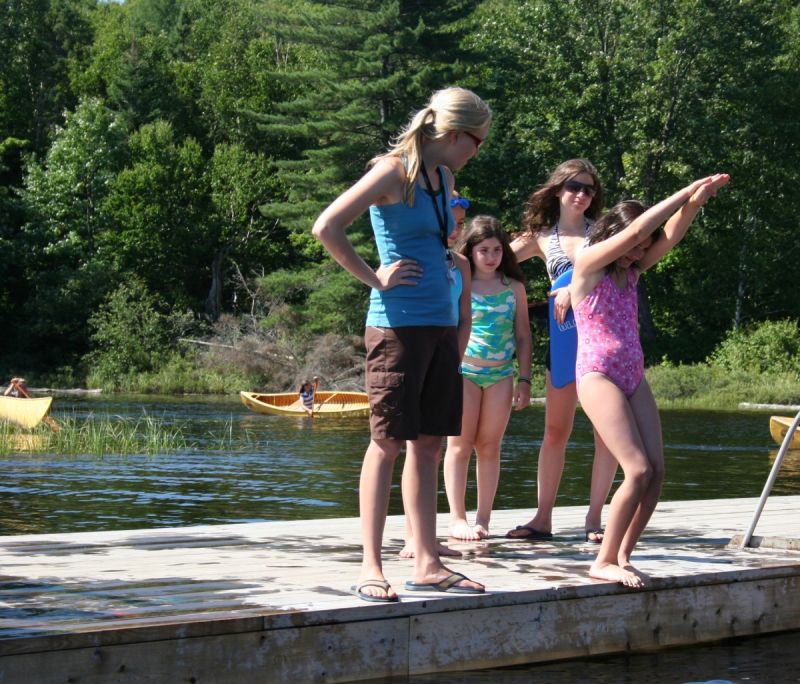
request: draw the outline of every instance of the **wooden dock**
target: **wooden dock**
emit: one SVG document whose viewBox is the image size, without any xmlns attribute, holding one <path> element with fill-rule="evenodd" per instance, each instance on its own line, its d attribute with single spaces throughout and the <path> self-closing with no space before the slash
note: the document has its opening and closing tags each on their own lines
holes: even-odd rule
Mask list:
<svg viewBox="0 0 800 684">
<path fill-rule="evenodd" d="M 633 560 L 654 578 L 650 588 L 638 592 L 588 578 L 586 571 L 597 548 L 583 539 L 584 506 L 555 510 L 556 538 L 547 544 L 505 540 L 504 531 L 529 519 L 531 511 L 496 511 L 490 541 L 458 545 L 465 555 L 447 565 L 488 585 L 485 596 L 404 593 L 403 581 L 411 577 L 412 562 L 396 556 L 402 544 L 403 518 L 391 517 L 387 523 L 385 571 L 403 600 L 396 604 L 367 604 L 348 593 L 359 571 L 360 551 L 357 519 L 335 519 L 87 533 L 0 537 L 0 682 L 74 683 L 125 682 L 330 682 L 493 667 L 627 651 L 641 651 L 800 628 L 800 496 L 772 496 L 756 530 L 758 548 L 742 550 L 728 546 L 731 537 L 746 531 L 756 499 L 661 502 Z M 439 531 L 446 531 L 446 516 L 440 515 Z"/>
</svg>

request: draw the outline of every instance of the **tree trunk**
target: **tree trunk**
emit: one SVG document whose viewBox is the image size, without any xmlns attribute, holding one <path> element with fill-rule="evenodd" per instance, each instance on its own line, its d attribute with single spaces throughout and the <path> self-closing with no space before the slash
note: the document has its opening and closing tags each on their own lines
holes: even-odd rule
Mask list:
<svg viewBox="0 0 800 684">
<path fill-rule="evenodd" d="M 221 314 L 222 306 L 223 265 L 230 252 L 230 247 L 226 246 L 216 252 L 212 260 L 211 270 L 212 276 L 211 284 L 205 305 L 205 312 L 212 321 L 216 321 Z"/>
</svg>

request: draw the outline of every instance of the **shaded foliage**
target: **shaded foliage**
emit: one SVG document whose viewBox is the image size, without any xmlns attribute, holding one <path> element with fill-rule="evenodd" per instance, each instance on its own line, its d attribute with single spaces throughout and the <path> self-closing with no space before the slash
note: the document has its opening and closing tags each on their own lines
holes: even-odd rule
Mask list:
<svg viewBox="0 0 800 684">
<path fill-rule="evenodd" d="M 143 281 L 134 278 L 115 289 L 89 319 L 95 350 L 88 356 L 92 369 L 91 373 L 97 385 L 114 385 L 121 377 L 155 370 L 170 354 L 180 336 L 192 323 L 191 314 L 182 314 L 168 307 L 160 297 L 151 292 Z"/>
<path fill-rule="evenodd" d="M 610 203 L 630 196 L 654 202 L 691 179 L 717 170 L 731 173 L 733 181 L 696 222 L 681 245 L 643 279 L 642 331 L 649 359 L 701 362 L 733 331 L 760 323 L 800 318 L 800 302 L 792 290 L 800 275 L 800 247 L 794 225 L 800 198 L 794 191 L 800 131 L 800 8 L 789 0 L 655 0 L 526 0 L 446 0 L 442 2 L 353 0 L 132 0 L 114 4 L 92 0 L 40 0 L 0 5 L 0 303 L 5 334 L 0 340 L 0 373 L 39 371 L 74 379 L 86 354 L 109 349 L 91 333 L 109 294 L 136 281 L 165 308 L 160 315 L 190 311 L 208 324 L 237 317 L 244 336 L 308 351 L 327 334 L 360 335 L 368 292 L 328 259 L 309 231 L 318 211 L 355 180 L 434 89 L 456 84 L 470 86 L 491 102 L 495 117 L 486 145 L 456 179 L 458 189 L 473 201 L 472 213 L 494 213 L 513 231 L 526 196 L 566 157 L 588 157 L 599 167 Z M 349 231 L 356 248 L 371 264 L 377 260 L 367 220 L 362 216 Z M 193 353 L 182 361 L 171 349 L 159 362 L 190 384 L 183 364 L 204 364 L 209 355 Z M 540 263 L 528 263 L 531 297 L 543 297 L 548 285 Z M 159 373 L 157 353 L 149 353 L 151 378 Z M 262 377 L 292 379 L 262 367 Z"/>
</svg>

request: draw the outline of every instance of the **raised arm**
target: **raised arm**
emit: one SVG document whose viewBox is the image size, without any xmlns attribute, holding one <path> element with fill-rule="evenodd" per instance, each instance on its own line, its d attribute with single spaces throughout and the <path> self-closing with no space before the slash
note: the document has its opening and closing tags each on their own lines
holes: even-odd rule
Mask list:
<svg viewBox="0 0 800 684">
<path fill-rule="evenodd" d="M 729 182 L 730 178 L 728 174 L 716 174 L 694 191 L 689 198 L 669 219 L 664 228 L 664 236 L 655 241 L 647 250 L 643 258 L 639 260 L 635 268 L 640 274 L 654 265 L 674 247 L 685 235 L 690 225 L 699 211 L 709 199 L 715 196 L 718 190 Z"/>
<path fill-rule="evenodd" d="M 714 177 L 710 176 L 696 181 L 653 206 L 636 218 L 624 229 L 603 241 L 584 247 L 577 255 L 575 265 L 575 275 L 578 276 L 600 271 L 621 257 L 652 234 L 703 185 L 711 182 Z M 575 292 L 573 288 L 573 302 Z"/>
</svg>

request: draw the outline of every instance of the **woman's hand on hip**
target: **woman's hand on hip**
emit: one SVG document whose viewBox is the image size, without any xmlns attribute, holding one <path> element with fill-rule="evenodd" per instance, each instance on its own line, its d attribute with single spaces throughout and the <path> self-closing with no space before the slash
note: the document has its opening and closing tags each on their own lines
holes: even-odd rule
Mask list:
<svg viewBox="0 0 800 684">
<path fill-rule="evenodd" d="M 422 275 L 422 269 L 416 261 L 411 259 L 402 259 L 387 265 L 381 265 L 375 272 L 378 279 L 381 284 L 380 291 L 384 291 L 399 285 L 405 285 L 416 286 Z"/>
</svg>

